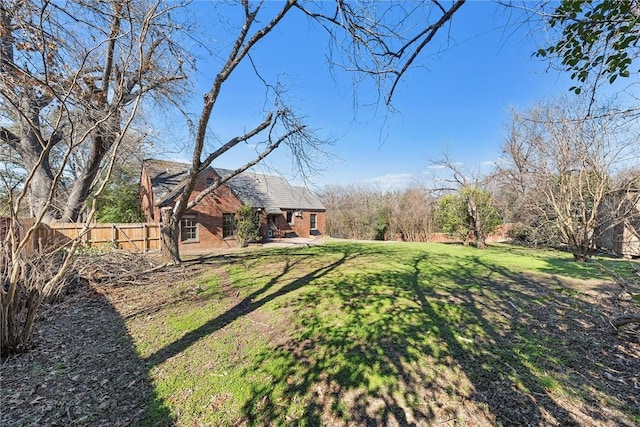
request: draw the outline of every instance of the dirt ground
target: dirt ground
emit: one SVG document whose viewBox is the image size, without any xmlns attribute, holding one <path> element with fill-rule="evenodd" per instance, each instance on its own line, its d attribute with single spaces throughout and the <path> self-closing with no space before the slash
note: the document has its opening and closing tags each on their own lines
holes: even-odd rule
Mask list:
<svg viewBox="0 0 640 427">
<path fill-rule="evenodd" d="M 34 341 L 35 347 L 26 353 L 8 357 L 1 362 L 2 380 L 2 403 L 0 411 L 0 426 L 66 426 L 70 425 L 123 426 L 134 424 L 143 417 L 146 407 L 153 398 L 153 390 L 145 367 L 137 357 L 122 320 L 118 313 L 105 298 L 87 286 L 61 303 L 48 307 L 35 332 Z"/>
<path fill-rule="evenodd" d="M 70 425 L 119 426 L 135 425 L 142 420 L 149 405 L 162 406 L 155 398 L 147 367 L 137 356 L 121 315 L 110 301 L 126 303 L 132 302 L 119 298 L 118 288 L 109 288 L 109 298 L 105 298 L 105 285 L 87 284 L 77 289 L 60 303 L 48 306 L 36 328 L 33 349 L 27 353 L 11 356 L 0 361 L 1 383 L 0 426 L 66 426 Z M 600 318 L 588 328 L 588 334 L 570 337 L 569 341 L 578 349 L 588 353 L 592 366 L 601 366 L 601 371 L 588 373 L 598 377 L 598 385 L 607 396 L 615 396 L 629 405 L 640 407 L 640 333 L 631 328 L 617 334 Z M 594 285 L 588 292 L 593 304 L 600 307 L 597 316 L 619 310 L 619 302 L 614 302 L 612 290 Z M 486 399 L 502 399 L 504 402 L 493 402 L 491 406 L 505 405 L 507 411 L 519 412 L 518 402 L 511 399 L 508 390 L 503 393 L 495 393 Z M 148 297 L 135 302 L 141 308 L 158 304 L 150 292 Z M 547 314 L 551 319 L 555 314 L 551 305 L 535 313 L 542 321 Z M 576 408 L 574 419 L 583 420 L 590 425 L 583 408 Z M 592 420 L 607 421 L 608 416 L 605 410 L 598 414 L 589 414 Z M 141 285 L 139 295 L 144 295 L 151 284 Z M 610 425 L 599 421 L 596 425 Z M 168 277 L 165 271 L 161 277 Z"/>
</svg>

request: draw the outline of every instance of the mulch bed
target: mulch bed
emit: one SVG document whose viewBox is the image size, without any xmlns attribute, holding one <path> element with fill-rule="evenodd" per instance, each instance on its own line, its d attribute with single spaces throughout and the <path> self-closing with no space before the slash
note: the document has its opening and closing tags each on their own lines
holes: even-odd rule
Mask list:
<svg viewBox="0 0 640 427">
<path fill-rule="evenodd" d="M 48 306 L 36 328 L 33 341 L 35 347 L 26 353 L 10 356 L 0 361 L 2 394 L 0 410 L 0 426 L 66 426 L 70 425 L 123 426 L 134 424 L 143 418 L 147 407 L 153 399 L 153 391 L 146 368 L 136 354 L 122 319 L 106 299 L 87 284 L 60 303 Z"/>
</svg>

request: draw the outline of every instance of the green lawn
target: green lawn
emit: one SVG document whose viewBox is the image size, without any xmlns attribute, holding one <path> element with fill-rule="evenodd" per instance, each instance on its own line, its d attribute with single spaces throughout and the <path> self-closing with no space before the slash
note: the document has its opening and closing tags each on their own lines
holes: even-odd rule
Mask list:
<svg viewBox="0 0 640 427">
<path fill-rule="evenodd" d="M 289 249 L 255 250 L 198 260 L 200 275 L 190 283 L 154 284 L 153 299 L 169 301 L 144 314 L 129 316 L 126 323 L 141 358 L 147 362 L 160 403 L 149 410 L 147 424 L 214 425 L 452 425 L 456 423 L 482 425 L 633 425 L 640 422 L 639 393 L 620 365 L 639 375 L 640 365 L 632 343 L 623 342 L 606 330 L 594 291 L 612 286 L 596 263 L 576 264 L 569 254 L 499 245 L 484 250 L 445 244 L 368 244 L 333 242 L 321 246 Z M 625 262 L 610 260 L 608 266 L 624 272 Z"/>
</svg>

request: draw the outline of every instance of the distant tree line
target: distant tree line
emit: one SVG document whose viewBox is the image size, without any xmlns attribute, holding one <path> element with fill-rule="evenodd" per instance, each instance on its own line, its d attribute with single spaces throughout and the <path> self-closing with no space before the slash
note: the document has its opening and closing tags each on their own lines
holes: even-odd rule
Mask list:
<svg viewBox="0 0 640 427">
<path fill-rule="evenodd" d="M 327 220 L 326 233 L 332 237 L 350 239 L 377 240 L 398 240 L 416 242 L 427 242 L 432 233 L 445 233 L 468 244 L 473 239 L 478 247 L 484 247 L 485 238 L 503 221 L 493 202 L 491 193 L 477 187 L 470 186 L 445 194 L 421 184 L 414 184 L 403 190 L 384 190 L 370 186 L 356 185 L 334 185 L 326 187 L 320 195 L 327 209 Z"/>
<path fill-rule="evenodd" d="M 430 233 L 443 232 L 468 244 L 472 242 L 479 248 L 484 248 L 486 237 L 502 223 L 511 223 L 510 236 L 514 241 L 527 245 L 563 247 L 572 253 L 576 261 L 587 261 L 596 251 L 599 239 L 621 224 L 638 224 L 640 220 L 640 171 L 638 167 L 640 143 L 636 110 L 625 114 L 614 113 L 606 106 L 603 110 L 588 100 L 584 103 L 560 99 L 541 103 L 525 112 L 513 112 L 503 147 L 503 155 L 496 161 L 493 169 L 482 176 L 474 176 L 446 155 L 433 163 L 449 173 L 449 178 L 439 179 L 440 188 L 416 185 L 403 190 L 388 191 L 362 186 L 328 186 L 321 195 L 327 208 L 327 234 L 334 237 L 356 239 L 427 241 Z"/>
<path fill-rule="evenodd" d="M 364 185 L 333 185 L 325 188 L 320 195 L 327 209 L 327 218 L 326 233 L 332 237 L 350 239 L 379 240 L 402 240 L 420 242 L 427 241 L 430 233 L 437 231 L 436 216 L 437 200 L 434 196 L 432 190 L 422 185 L 413 185 L 406 189 L 391 191 Z"/>
</svg>

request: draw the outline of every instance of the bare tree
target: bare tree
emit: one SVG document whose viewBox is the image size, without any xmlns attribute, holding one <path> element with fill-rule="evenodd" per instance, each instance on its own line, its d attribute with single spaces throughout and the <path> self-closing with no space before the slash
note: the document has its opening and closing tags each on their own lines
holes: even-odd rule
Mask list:
<svg viewBox="0 0 640 427">
<path fill-rule="evenodd" d="M 402 240 L 414 242 L 428 242 L 430 233 L 435 230 L 435 211 L 436 201 L 432 194 L 431 190 L 421 185 L 414 185 L 404 190 L 396 192 L 388 196 L 391 202 L 390 223 L 390 227 L 394 237 Z"/>
<path fill-rule="evenodd" d="M 327 233 L 333 237 L 350 239 L 385 240 L 391 230 L 393 197 L 391 193 L 382 191 L 376 188 L 362 185 L 332 185 L 324 188 L 320 196 L 327 209 Z"/>
<path fill-rule="evenodd" d="M 296 7 L 321 25 L 330 34 L 330 42 L 334 48 L 330 57 L 331 63 L 354 73 L 355 78 L 371 77 L 381 90 L 387 105 L 391 103 L 397 85 L 403 76 L 438 33 L 452 19 L 454 15 L 466 2 L 465 0 L 454 0 L 446 4 L 439 1 L 421 1 L 409 3 L 401 1 L 389 1 L 385 2 L 363 1 L 353 4 L 337 0 L 334 5 L 319 3 L 296 3 Z"/>
<path fill-rule="evenodd" d="M 117 0 L 96 3 L 77 0 L 64 3 L 14 0 L 0 5 L 0 120 L 0 142 L 5 152 L 16 153 L 12 157 L 30 178 L 25 184 L 29 187 L 28 200 L 31 216 L 37 217 L 43 211 L 45 220 L 76 221 L 108 153 L 136 116 L 131 114 L 144 96 L 179 95 L 176 85 L 187 77 L 182 68 L 185 57 L 171 40 L 173 27 L 169 14 L 171 7 L 160 0 Z M 71 181 L 68 168 L 73 159 L 77 159 Z M 61 159 L 68 147 L 71 154 L 62 165 Z M 49 200 L 49 194 L 64 196 Z"/>
<path fill-rule="evenodd" d="M 637 134 L 627 126 L 620 126 L 620 115 L 605 114 L 597 116 L 587 116 L 580 104 L 570 104 L 565 100 L 554 103 L 545 103 L 524 113 L 513 112 L 510 133 L 504 148 L 509 164 L 502 167 L 502 172 L 510 176 L 524 206 L 539 215 L 538 227 L 551 226 L 567 246 L 577 261 L 587 261 L 593 254 L 598 236 L 609 228 L 623 221 L 637 202 L 637 197 L 629 207 L 627 197 L 612 197 L 620 192 L 627 193 L 630 180 L 619 186 L 611 178 L 614 173 L 637 163 L 639 143 Z"/>
<path fill-rule="evenodd" d="M 430 233 L 434 231 L 434 215 L 435 201 L 429 189 L 419 184 L 415 184 L 406 189 L 393 191 L 385 191 L 365 186 L 350 185 L 346 186 L 335 185 L 327 186 L 320 195 L 327 209 L 327 233 L 334 237 L 353 239 L 386 240 L 398 239 L 403 241 L 422 242 L 428 241 Z"/>
<path fill-rule="evenodd" d="M 96 3 L 77 0 L 60 4 L 56 2 L 20 1 L 5 2 L 0 5 L 0 124 L 0 143 L 3 169 L 12 172 L 17 179 L 1 174 L 0 180 L 6 200 L 2 234 L 2 250 L 0 254 L 0 341 L 2 354 L 28 349 L 35 319 L 42 304 L 57 293 L 67 281 L 77 248 L 95 211 L 95 200 L 103 190 L 120 154 L 119 150 L 136 117 L 143 98 L 150 93 L 161 93 L 183 77 L 168 36 L 172 27 L 161 25 L 170 8 L 160 2 L 118 1 Z M 78 239 L 54 241 L 44 247 L 35 244 L 34 237 L 44 221 L 60 218 L 76 219 L 90 191 L 94 194 L 94 202 Z M 24 221 L 25 210 L 32 218 Z"/>
<path fill-rule="evenodd" d="M 112 172 L 123 138 L 136 120 L 140 105 L 150 96 L 158 96 L 169 102 L 176 98 L 192 59 L 179 48 L 175 34 L 179 23 L 170 12 L 181 5 L 160 0 L 113 0 L 101 2 L 70 0 L 63 3 L 40 0 L 9 0 L 0 4 L 0 145 L 4 170 L 16 172 L 17 180 L 2 176 L 10 221 L 4 236 L 1 261 L 2 353 L 26 347 L 38 307 L 63 284 L 79 239 L 30 254 L 29 243 L 42 221 L 77 220 L 90 193 L 98 197 Z M 181 216 L 227 180 L 258 163 L 281 145 L 289 145 L 300 167 L 312 164 L 314 150 L 320 149 L 322 142 L 277 95 L 268 101 L 264 119 L 212 151 L 205 150 L 210 119 L 223 87 L 242 62 L 251 61 L 251 54 L 290 12 L 299 12 L 325 29 L 345 67 L 380 84 L 390 100 L 397 83 L 423 50 L 463 4 L 464 0 L 453 1 L 447 9 L 438 1 L 424 1 L 407 6 L 404 2 L 383 3 L 368 1 L 356 4 L 288 1 L 276 9 L 263 7 L 265 2 L 238 1 L 242 22 L 208 92 L 194 132 L 191 169 L 182 183 L 174 190 L 174 205 L 162 211 L 162 239 L 168 257 L 175 263 L 180 262 L 177 240 Z M 197 196 L 192 195 L 197 176 L 217 158 L 240 144 L 252 140 L 260 148 L 255 158 L 221 178 Z M 47 273 L 36 260 L 41 258 L 56 260 Z M 34 220 L 26 223 L 20 219 L 26 205 Z M 95 203 L 87 214 L 84 231 L 95 212 Z M 279 86 L 265 81 L 267 88 Z M 43 270 L 41 277 L 32 274 Z"/>
<path fill-rule="evenodd" d="M 255 165 L 284 143 L 291 149 L 300 166 L 307 166 L 312 158 L 308 153 L 321 147 L 322 141 L 297 117 L 292 108 L 282 103 L 278 93 L 264 120 L 241 135 L 230 140 L 211 152 L 205 152 L 206 137 L 212 113 L 223 87 L 241 63 L 251 60 L 251 54 L 259 48 L 259 42 L 270 34 L 286 16 L 294 12 L 301 12 L 327 31 L 337 57 L 344 60 L 341 64 L 348 70 L 373 79 L 382 87 L 388 88 L 386 100 L 389 104 L 398 81 L 425 47 L 463 4 L 463 0 L 453 2 L 448 9 L 438 2 L 421 2 L 408 6 L 400 2 L 379 3 L 366 1 L 353 5 L 339 1 L 334 4 L 325 2 L 300 3 L 294 0 L 290 0 L 270 15 L 262 2 L 253 3 L 241 0 L 242 21 L 228 55 L 204 97 L 204 103 L 195 132 L 191 166 L 186 177 L 175 190 L 175 204 L 161 210 L 162 223 L 161 236 L 167 260 L 176 263 L 180 262 L 178 239 L 180 222 L 183 214 L 230 179 Z M 239 144 L 250 140 L 258 140 L 262 149 L 254 159 L 239 167 L 225 177 L 221 177 L 196 196 L 192 195 L 198 177 L 216 159 Z M 272 89 L 278 86 L 265 81 L 266 86 Z"/>
</svg>

